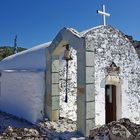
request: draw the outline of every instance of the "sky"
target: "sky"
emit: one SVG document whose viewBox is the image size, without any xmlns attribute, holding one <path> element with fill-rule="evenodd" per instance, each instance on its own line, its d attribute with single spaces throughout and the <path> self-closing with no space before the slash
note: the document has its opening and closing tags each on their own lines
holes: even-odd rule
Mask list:
<svg viewBox="0 0 140 140">
<path fill-rule="evenodd" d="M 18 47 L 29 48 L 44 43 L 48 42 L 54 39 L 58 32 L 64 27 L 70 27 L 75 29 L 79 32 L 102 24 L 102 18 L 98 13 L 97 15 L 97 10 L 102 10 L 102 4 L 106 4 L 106 12 L 108 12 L 112 15 L 109 17 L 107 17 L 107 25 L 110 25 L 120 30 L 125 34 L 132 35 L 135 40 L 140 40 L 140 9 L 139 11 L 140 4 L 140 0 L 0 0 L 0 46 L 13 46 L 14 38 L 16 34 L 18 36 L 17 41 Z"/>
</svg>

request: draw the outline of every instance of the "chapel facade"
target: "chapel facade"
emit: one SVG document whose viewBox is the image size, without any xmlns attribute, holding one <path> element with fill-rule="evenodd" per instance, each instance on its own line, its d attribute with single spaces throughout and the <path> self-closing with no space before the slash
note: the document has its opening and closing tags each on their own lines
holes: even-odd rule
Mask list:
<svg viewBox="0 0 140 140">
<path fill-rule="evenodd" d="M 51 120 L 55 120 L 59 119 L 59 116 L 66 117 L 77 121 L 77 129 L 87 136 L 91 128 L 97 125 L 101 125 L 125 117 L 136 123 L 140 123 L 140 63 L 138 55 L 133 45 L 127 37 L 120 31 L 110 26 L 106 26 L 102 25 L 82 32 L 79 32 L 71 28 L 63 28 L 57 35 L 52 42 L 38 46 L 6 58 L 0 62 L 1 77 L 0 78 L 1 85 L 0 104 L 0 110 L 7 112 L 26 119 L 31 122 L 36 123 L 37 121 L 42 119 L 46 116 Z M 66 104 L 64 100 L 66 93 L 66 63 L 63 59 L 63 53 L 64 53 L 66 44 L 69 44 L 73 60 L 69 60 L 67 86 L 68 101 Z"/>
</svg>

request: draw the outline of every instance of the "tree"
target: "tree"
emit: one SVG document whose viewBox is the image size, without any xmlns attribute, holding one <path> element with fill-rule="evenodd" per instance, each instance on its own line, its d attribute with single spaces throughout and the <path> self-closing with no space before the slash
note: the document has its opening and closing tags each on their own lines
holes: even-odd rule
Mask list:
<svg viewBox="0 0 140 140">
<path fill-rule="evenodd" d="M 14 54 L 14 48 L 9 46 L 1 46 L 0 49 L 0 60 L 4 59 L 4 58 Z M 26 50 L 25 48 L 18 47 L 18 52 L 20 52 Z"/>
</svg>

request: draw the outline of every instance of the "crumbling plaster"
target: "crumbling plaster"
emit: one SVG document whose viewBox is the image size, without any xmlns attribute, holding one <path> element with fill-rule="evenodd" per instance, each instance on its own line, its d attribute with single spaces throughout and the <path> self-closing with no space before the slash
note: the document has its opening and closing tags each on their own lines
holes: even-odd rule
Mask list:
<svg viewBox="0 0 140 140">
<path fill-rule="evenodd" d="M 86 58 L 88 58 L 87 62 L 91 61 L 91 59 L 94 59 L 94 65 L 95 73 L 93 73 L 93 77 L 95 77 L 94 89 L 91 93 L 95 95 L 95 123 L 96 125 L 105 123 L 105 83 L 105 79 L 106 75 L 105 68 L 110 65 L 111 62 L 115 62 L 115 64 L 122 70 L 118 76 L 122 79 L 122 83 L 119 83 L 117 90 L 118 90 L 117 95 L 118 101 L 117 109 L 119 113 L 117 115 L 117 120 L 121 117 L 126 117 L 130 119 L 135 122 L 140 123 L 140 95 L 140 62 L 137 54 L 132 44 L 129 40 L 123 33 L 116 29 L 110 26 L 101 26 L 84 32 L 82 34 L 85 38 L 86 46 L 86 50 L 90 52 L 92 50 L 95 54 L 92 56 Z M 65 64 L 63 63 L 60 73 L 60 84 L 61 90 L 60 95 L 61 102 L 60 100 L 61 115 L 65 117 L 66 116 L 71 119 L 76 120 L 76 101 L 77 91 L 75 87 L 77 86 L 76 80 L 77 66 L 76 52 L 73 50 L 74 60 L 69 63 L 69 77 L 71 77 L 69 80 L 69 100 L 68 104 L 64 103 L 65 87 Z"/>
<path fill-rule="evenodd" d="M 130 119 L 135 122 L 140 123 L 140 117 L 139 119 L 140 113 L 140 62 L 138 56 L 133 46 L 123 33 L 109 26 L 103 26 L 94 30 L 94 29 L 90 31 L 85 34 L 86 38 L 86 47 L 88 48 L 92 48 L 94 51 L 95 57 L 94 55 L 95 67 L 95 93 L 94 91 L 95 97 L 95 121 L 96 125 L 105 123 L 105 91 L 104 86 L 105 88 L 105 82 L 103 86 L 102 83 L 106 76 L 105 72 L 105 68 L 110 65 L 111 62 L 115 62 L 115 63 L 121 70 L 121 72 L 119 76 L 121 77 L 123 81 L 121 86 L 122 106 L 120 109 L 122 113 L 121 117 L 131 118 Z"/>
</svg>

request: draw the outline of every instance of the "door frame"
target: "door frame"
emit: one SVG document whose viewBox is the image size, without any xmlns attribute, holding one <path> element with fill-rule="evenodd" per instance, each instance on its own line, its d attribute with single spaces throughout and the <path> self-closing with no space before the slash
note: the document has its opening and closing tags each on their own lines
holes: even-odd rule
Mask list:
<svg viewBox="0 0 140 140">
<path fill-rule="evenodd" d="M 116 121 L 117 117 L 117 106 L 116 102 L 117 104 L 116 99 L 116 86 L 114 85 L 105 85 L 105 111 L 106 109 L 105 114 L 105 121 L 106 123 L 110 123 L 112 121 Z M 110 100 L 109 98 L 107 101 L 107 94 L 108 94 L 107 90 L 108 86 L 111 91 L 112 97 L 111 98 L 112 102 L 111 106 L 112 106 L 111 108 L 108 100 Z M 113 120 L 108 119 L 109 117 L 108 112 L 109 114 L 108 110 L 109 112 L 108 108 L 110 107 L 110 112 L 112 115 L 111 114 L 112 118 L 111 119 Z M 110 120 L 110 122 L 107 121 Z M 114 87 L 114 91 L 113 89 Z M 108 105 L 107 103 L 108 101 Z"/>
<path fill-rule="evenodd" d="M 122 78 L 118 75 L 112 76 L 114 75 L 108 75 L 107 77 L 106 75 L 105 82 L 105 86 L 108 85 L 112 85 L 116 86 L 116 120 L 120 119 L 122 116 L 122 88 L 121 88 L 123 83 Z M 105 115 L 106 117 L 106 113 L 105 111 Z M 105 110 L 106 112 L 106 107 Z"/>
</svg>

